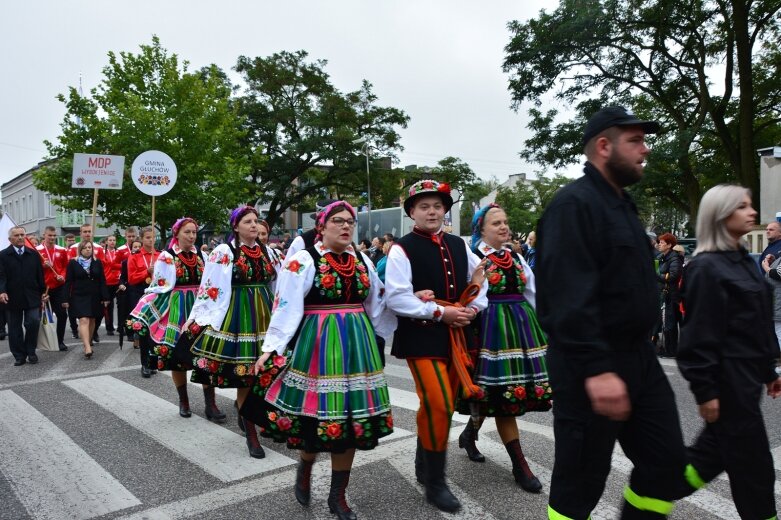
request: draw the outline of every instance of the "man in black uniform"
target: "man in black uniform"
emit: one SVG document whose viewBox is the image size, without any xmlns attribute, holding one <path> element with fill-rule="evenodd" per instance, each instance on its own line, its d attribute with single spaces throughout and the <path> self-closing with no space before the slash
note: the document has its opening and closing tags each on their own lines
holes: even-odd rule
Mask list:
<svg viewBox="0 0 781 520">
<path fill-rule="evenodd" d="M 622 189 L 642 179 L 643 164 L 649 152 L 644 135 L 659 131 L 658 122 L 642 121 L 622 107 L 607 107 L 594 114 L 586 125 L 583 141 L 587 158 L 583 176 L 560 190 L 539 220 L 537 259 L 538 316 L 549 337 L 547 360 L 554 398 L 555 459 L 548 507 L 549 520 L 587 519 L 600 499 L 611 465 L 611 457 L 616 438 L 635 466 L 624 492 L 623 519 L 666 517 L 684 488 L 685 452 L 674 395 L 650 343 L 650 332 L 657 320 L 659 296 L 654 270 L 653 253 L 631 197 Z"/>
</svg>

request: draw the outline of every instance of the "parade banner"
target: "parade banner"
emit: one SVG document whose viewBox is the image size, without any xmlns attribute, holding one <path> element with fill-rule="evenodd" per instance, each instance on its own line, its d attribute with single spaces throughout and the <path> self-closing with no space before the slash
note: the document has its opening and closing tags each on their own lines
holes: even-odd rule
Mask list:
<svg viewBox="0 0 781 520">
<path fill-rule="evenodd" d="M 72 182 L 72 188 L 101 189 L 122 189 L 125 156 L 121 156 L 83 153 L 75 153 L 73 159 Z"/>
</svg>

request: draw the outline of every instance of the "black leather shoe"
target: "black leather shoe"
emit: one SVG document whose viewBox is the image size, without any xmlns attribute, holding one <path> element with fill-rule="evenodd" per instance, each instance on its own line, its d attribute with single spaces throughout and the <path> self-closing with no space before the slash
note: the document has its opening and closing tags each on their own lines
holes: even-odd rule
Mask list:
<svg viewBox="0 0 781 520">
<path fill-rule="evenodd" d="M 3 333 L 1 334 L 0 335 L 0 340 L 4 340 L 6 339 L 6 335 L 7 334 Z"/>
<path fill-rule="evenodd" d="M 115 333 L 112 329 L 111 331 L 107 331 L 107 335 L 110 336 L 114 336 L 115 334 Z"/>
<path fill-rule="evenodd" d="M 68 351 L 68 347 L 64 343 L 60 343 L 59 346 L 59 350 L 62 351 Z"/>
<path fill-rule="evenodd" d="M 75 339 L 79 339 L 79 337 L 78 332 L 72 332 L 72 338 Z"/>
<path fill-rule="evenodd" d="M 477 449 L 475 442 L 477 439 L 477 429 L 475 429 L 473 422 L 470 420 L 467 424 L 464 431 L 459 435 L 458 442 L 459 448 L 465 449 L 466 452 L 470 461 L 482 463 L 486 460 L 484 455 Z"/>
<path fill-rule="evenodd" d="M 146 378 L 150 378 L 151 374 L 151 372 L 146 366 L 142 366 L 141 369 L 141 371 L 142 377 Z"/>
<path fill-rule="evenodd" d="M 31 364 L 37 364 L 39 360 L 38 359 L 37 355 L 33 354 L 33 355 L 28 356 L 28 362 Z"/>
<path fill-rule="evenodd" d="M 20 360 L 18 359 L 14 361 L 14 366 L 21 366 L 25 364 L 26 364 L 26 360 L 22 359 Z"/>
<path fill-rule="evenodd" d="M 98 334 L 96 332 L 93 336 L 92 341 L 94 343 L 100 343 L 100 339 Z"/>
</svg>

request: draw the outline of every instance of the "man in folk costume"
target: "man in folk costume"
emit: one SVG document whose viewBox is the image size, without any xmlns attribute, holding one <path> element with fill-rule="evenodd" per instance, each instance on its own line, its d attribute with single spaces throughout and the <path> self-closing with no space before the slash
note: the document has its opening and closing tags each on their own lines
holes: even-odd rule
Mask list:
<svg viewBox="0 0 781 520">
<path fill-rule="evenodd" d="M 399 317 L 392 350 L 395 357 L 407 360 L 414 379 L 420 404 L 417 416 L 418 444 L 415 462 L 417 479 L 426 487 L 426 499 L 440 510 L 454 512 L 461 508 L 459 500 L 448 490 L 444 475 L 448 438 L 455 401 L 459 391 L 469 392 L 475 390 L 464 367 L 463 346 L 451 340 L 451 336 L 461 335 L 478 313 L 487 306 L 485 281 L 478 292 L 474 289 L 471 302 L 461 297 L 470 282 L 472 273 L 479 267 L 480 260 L 460 237 L 442 232 L 444 217 L 453 204 L 449 185 L 432 180 L 422 180 L 411 186 L 403 210 L 416 222 L 413 230 L 395 243 L 389 252 L 386 267 L 386 305 Z"/>
</svg>

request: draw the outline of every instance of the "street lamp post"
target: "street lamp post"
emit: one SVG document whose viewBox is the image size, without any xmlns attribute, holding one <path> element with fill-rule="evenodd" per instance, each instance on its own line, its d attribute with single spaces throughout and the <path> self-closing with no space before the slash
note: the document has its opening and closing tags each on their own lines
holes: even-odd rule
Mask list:
<svg viewBox="0 0 781 520">
<path fill-rule="evenodd" d="M 371 242 L 372 237 L 371 216 L 371 193 L 370 180 L 369 157 L 369 153 L 370 145 L 366 138 L 367 137 L 361 137 L 353 140 L 353 144 L 362 144 L 362 150 L 365 155 L 366 159 L 367 187 L 367 209 L 368 213 L 367 215 L 369 235 L 368 238 Z"/>
</svg>

